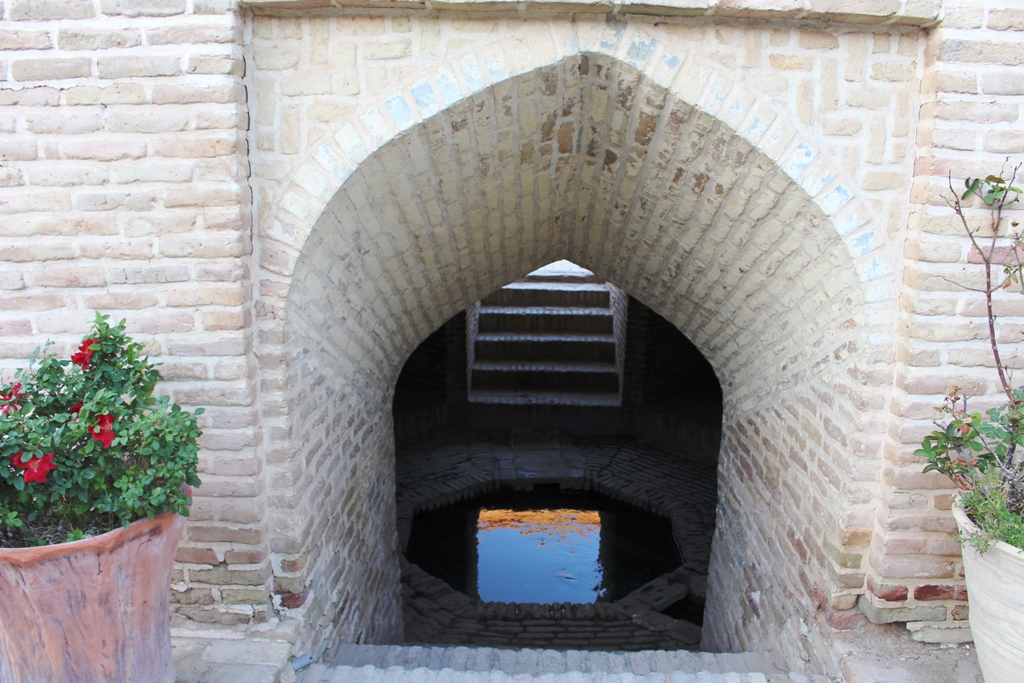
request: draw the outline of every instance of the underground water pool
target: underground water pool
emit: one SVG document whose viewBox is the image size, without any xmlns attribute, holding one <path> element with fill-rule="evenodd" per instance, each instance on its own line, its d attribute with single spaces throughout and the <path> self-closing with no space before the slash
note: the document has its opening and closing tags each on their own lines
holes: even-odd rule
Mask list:
<svg viewBox="0 0 1024 683">
<path fill-rule="evenodd" d="M 585 603 L 614 601 L 681 564 L 669 520 L 599 494 L 542 485 L 526 491 L 507 488 L 415 515 L 406 554 L 409 561 L 448 583 L 455 589 L 486 602 Z"/>
</svg>

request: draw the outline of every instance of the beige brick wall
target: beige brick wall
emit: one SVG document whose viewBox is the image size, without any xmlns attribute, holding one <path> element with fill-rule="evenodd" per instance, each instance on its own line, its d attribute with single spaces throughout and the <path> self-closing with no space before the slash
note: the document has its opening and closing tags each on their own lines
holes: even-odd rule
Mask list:
<svg viewBox="0 0 1024 683">
<path fill-rule="evenodd" d="M 179 615 L 223 623 L 247 623 L 266 616 L 271 571 L 266 533 L 265 492 L 257 404 L 256 366 L 252 350 L 251 255 L 245 97 L 242 60 L 243 24 L 230 3 L 209 0 L 7 0 L 0 15 L 0 321 L 0 372 L 7 379 L 45 339 L 55 340 L 54 351 L 67 355 L 89 325 L 95 308 L 128 321 L 128 331 L 144 342 L 166 377 L 159 390 L 188 406 L 206 406 L 200 466 L 202 480 L 179 556 L 174 596 Z"/>
<path fill-rule="evenodd" d="M 262 307 L 287 319 L 260 323 L 274 334 L 273 356 L 293 356 L 279 371 L 291 420 L 282 417 L 269 446 L 272 528 L 285 530 L 290 590 L 305 590 L 310 575 L 357 575 L 378 613 L 394 588 L 388 575 L 365 576 L 358 567 L 393 552 L 389 527 L 370 515 L 384 535 L 339 560 L 337 540 L 346 524 L 342 495 L 390 481 L 389 445 L 379 434 L 351 435 L 339 451 L 333 425 L 376 423 L 384 431 L 393 383 L 405 358 L 437 325 L 483 294 L 550 260 L 567 256 L 607 277 L 676 323 L 712 359 L 727 394 L 727 420 L 719 568 L 708 625 L 708 647 L 759 648 L 800 640 L 800 618 L 778 620 L 794 599 L 813 630 L 815 613 L 838 625 L 856 620 L 855 601 L 863 586 L 892 366 L 896 286 L 912 164 L 916 87 L 924 34 L 912 28 L 809 30 L 650 22 L 467 20 L 421 17 L 255 18 L 251 48 L 255 64 L 253 98 Z M 324 623 L 354 584 L 342 580 L 304 606 L 313 622 Z M 325 491 L 315 483 L 333 466 L 360 473 L 348 486 Z M 817 658 L 827 649 L 824 640 L 807 648 Z M 308 533 L 313 523 L 340 531 Z"/>
<path fill-rule="evenodd" d="M 945 175 L 983 174 L 1007 154 L 1021 152 L 1022 21 L 1016 9 L 949 1 L 937 29 L 935 3 L 901 3 L 842 13 L 810 1 L 793 12 L 717 2 L 665 18 L 655 2 L 608 5 L 618 16 L 552 14 L 542 5 L 471 15 L 416 4 L 371 16 L 358 8 L 302 17 L 287 0 L 238 9 L 233 0 L 4 0 L 0 24 L 0 372 L 8 377 L 46 337 L 66 354 L 97 308 L 123 318 L 165 366 L 162 390 L 188 406 L 204 405 L 203 480 L 178 559 L 175 592 L 177 624 L 247 625 L 280 611 L 307 619 L 299 649 L 322 651 L 332 638 L 385 642 L 400 633 L 390 403 L 397 372 L 412 349 L 438 325 L 481 295 L 552 259 L 567 257 L 593 269 L 677 324 L 715 365 L 726 396 L 721 495 L 706 646 L 733 648 L 788 647 L 788 655 L 829 666 L 829 629 L 860 625 L 859 595 L 878 607 L 939 608 L 948 627 L 966 617 L 944 480 L 921 474 L 912 453 L 948 383 L 995 395 L 977 301 L 948 281 L 975 277 L 963 243 L 940 197 Z M 1007 298 L 1001 330 L 1016 343 L 1024 312 Z M 841 22 L 796 25 L 791 16 Z"/>
<path fill-rule="evenodd" d="M 968 260 L 970 244 L 945 201 L 951 173 L 955 189 L 962 187 L 964 177 L 996 173 L 1009 155 L 1020 162 L 1024 146 L 1024 11 L 1004 4 L 959 0 L 946 3 L 944 22 L 928 34 L 915 175 L 908 231 L 896 353 L 897 369 L 885 449 L 867 583 L 867 599 L 880 608 L 944 608 L 946 627 L 968 618 L 959 546 L 949 535 L 956 528 L 948 512 L 953 492 L 946 479 L 935 474 L 921 475 L 921 461 L 912 455 L 921 438 L 933 429 L 934 408 L 954 383 L 972 395 L 973 409 L 982 409 L 1003 399 L 997 387 L 992 356 L 987 341 L 987 326 L 982 295 L 965 291 L 961 285 L 980 286 L 982 273 L 976 259 Z M 1019 295 L 997 294 L 995 306 L 1004 356 L 1020 369 L 1024 348 L 1020 344 L 1024 321 Z M 977 206 L 969 212 L 976 225 L 987 223 L 987 212 Z M 1021 221 L 1024 213 L 1018 206 L 1007 219 Z"/>
</svg>

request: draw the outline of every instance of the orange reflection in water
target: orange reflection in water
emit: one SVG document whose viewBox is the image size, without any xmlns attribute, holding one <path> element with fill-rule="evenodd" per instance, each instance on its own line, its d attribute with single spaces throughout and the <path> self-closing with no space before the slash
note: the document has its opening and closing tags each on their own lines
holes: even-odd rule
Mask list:
<svg viewBox="0 0 1024 683">
<path fill-rule="evenodd" d="M 479 531 L 484 532 L 500 529 L 512 529 L 523 535 L 536 534 L 544 534 L 556 536 L 578 535 L 583 536 L 600 532 L 600 512 L 592 510 L 558 509 L 522 510 L 481 508 L 479 512 L 477 527 Z"/>
</svg>

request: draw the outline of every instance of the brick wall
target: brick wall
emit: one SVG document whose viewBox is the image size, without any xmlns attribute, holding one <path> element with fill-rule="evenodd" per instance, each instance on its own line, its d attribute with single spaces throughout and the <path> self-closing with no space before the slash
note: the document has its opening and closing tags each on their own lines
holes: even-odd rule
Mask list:
<svg viewBox="0 0 1024 683">
<path fill-rule="evenodd" d="M 1019 163 L 1024 157 L 1024 10 L 1004 4 L 957 0 L 946 3 L 944 21 L 928 34 L 913 191 L 911 199 L 896 356 L 897 369 L 887 434 L 865 597 L 865 609 L 874 619 L 925 622 L 911 625 L 924 637 L 937 628 L 956 628 L 968 618 L 959 546 L 949 535 L 957 529 L 949 513 L 953 491 L 945 477 L 921 473 L 921 460 L 912 456 L 922 437 L 934 428 L 935 408 L 954 383 L 971 395 L 972 408 L 979 411 L 1001 400 L 988 339 L 983 297 L 962 287 L 982 287 L 983 272 L 960 225 L 946 203 L 951 175 L 954 189 L 963 187 L 963 178 L 998 172 L 1010 155 Z M 995 305 L 1003 356 L 1019 367 L 1024 310 L 1019 295 L 999 293 Z M 968 210 L 974 225 L 987 224 L 987 212 L 979 205 Z M 1020 206 L 1007 213 L 1007 222 L 1024 218 Z"/>
<path fill-rule="evenodd" d="M 0 24 L 0 215 L 0 354 L 5 378 L 45 339 L 55 340 L 54 351 L 66 355 L 89 326 L 94 308 L 128 320 L 128 331 L 144 342 L 166 378 L 157 390 L 188 406 L 205 406 L 199 470 L 203 479 L 178 556 L 174 596 L 177 616 L 224 625 L 266 619 L 271 576 L 262 457 L 257 451 L 261 435 L 252 349 L 252 308 L 245 88 L 242 83 L 242 24 L 231 3 L 220 0 L 10 0 L 3 3 Z"/>
<path fill-rule="evenodd" d="M 771 577 L 725 565 L 714 608 L 722 620 L 710 629 L 709 647 L 759 648 L 774 645 L 773 633 L 797 634 L 798 623 L 778 624 L 769 614 L 788 602 L 781 592 L 764 597 L 773 607 L 758 615 L 743 615 L 749 592 L 770 583 L 798 592 L 810 612 L 814 590 L 847 609 L 858 578 L 819 548 L 849 521 L 850 494 L 832 489 L 853 445 L 846 436 L 864 417 L 842 394 L 872 390 L 848 385 L 843 370 L 856 348 L 859 361 L 876 362 L 865 336 L 871 328 L 861 282 L 885 277 L 870 255 L 860 273 L 845 243 L 822 212 L 770 159 L 709 115 L 667 95 L 665 88 L 627 63 L 592 54 L 557 58 L 552 65 L 468 95 L 473 63 L 500 75 L 512 67 L 500 49 L 487 60 L 459 63 L 461 100 L 379 148 L 349 175 L 295 255 L 275 237 L 292 241 L 314 196 L 301 187 L 284 193 L 279 210 L 262 220 L 279 261 L 264 263 L 292 281 L 286 303 L 288 347 L 304 351 L 294 366 L 290 404 L 298 417 L 290 445 L 294 458 L 270 467 L 290 467 L 292 505 L 272 516 L 325 520 L 327 535 L 289 532 L 289 538 L 307 539 L 293 550 L 315 576 L 314 554 L 340 532 L 339 498 L 317 495 L 314 482 L 333 462 L 331 443 L 314 425 L 373 423 L 376 430 L 401 363 L 439 322 L 485 293 L 563 255 L 586 266 L 637 296 L 687 334 L 721 372 L 732 441 L 723 463 L 730 483 L 721 500 L 726 519 L 740 518 L 753 542 L 728 552 L 749 567 L 772 565 Z M 390 103 L 363 113 L 371 128 L 342 130 L 309 150 L 327 164 L 373 148 L 372 127 L 405 116 L 414 100 L 387 99 Z M 820 484 L 809 497 L 805 486 L 768 491 L 790 467 L 788 417 L 779 410 L 781 395 L 824 450 L 799 463 Z M 381 440 L 364 447 L 355 436 L 345 440 L 343 460 L 360 472 L 355 488 L 389 475 Z M 767 133 L 778 154 L 797 154 L 791 168 L 806 168 L 806 154 L 779 119 Z M 643 55 L 651 35 L 602 27 L 594 38 Z M 363 534 L 351 557 L 391 557 L 390 534 Z M 806 182 L 813 192 L 845 194 L 837 174 L 815 166 Z M 388 601 L 387 574 L 378 573 L 359 585 L 362 600 Z M 328 167 L 314 161 L 302 183 L 329 195 Z M 697 92 L 722 93 L 750 116 L 757 105 L 723 83 Z M 841 203 L 840 220 L 856 226 L 861 205 Z M 644 63 L 681 67 L 671 54 L 644 55 Z M 812 388 L 833 401 L 834 414 L 817 409 Z M 743 277 L 756 267 L 785 273 L 780 278 Z M 424 106 L 444 95 L 438 90 L 417 89 Z M 323 392 L 300 388 L 298 377 L 315 377 Z M 324 333 L 343 320 L 351 332 L 346 338 Z M 757 249 L 734 261 L 728 257 L 748 242 Z M 758 512 L 788 506 L 789 517 Z M 862 243 L 882 241 L 861 227 Z M 732 224 L 730 241 L 714 228 Z M 907 82 L 879 86 L 908 92 Z M 344 403 L 339 390 L 359 399 Z M 301 63 L 290 82 L 303 79 Z M 341 160 L 336 172 L 355 167 Z"/>
<path fill-rule="evenodd" d="M 615 17 L 514 12 L 468 15 L 415 6 L 364 17 L 358 9 L 314 16 L 271 16 L 287 1 L 254 0 L 240 11 L 232 0 L 3 0 L 0 24 L 0 370 L 6 378 L 47 337 L 66 355 L 97 308 L 122 318 L 164 366 L 162 390 L 187 406 L 205 405 L 202 478 L 175 577 L 176 620 L 250 625 L 277 610 L 306 618 L 301 648 L 317 650 L 330 638 L 386 641 L 401 630 L 394 530 L 391 395 L 400 367 L 419 342 L 472 300 L 546 262 L 565 256 L 613 281 L 680 329 L 712 363 L 722 383 L 726 415 L 720 469 L 722 485 L 706 645 L 742 649 L 806 642 L 802 655 L 827 667 L 829 628 L 856 625 L 858 595 L 877 621 L 888 607 L 940 607 L 947 627 L 963 616 L 957 549 L 948 539 L 950 490 L 940 478 L 922 475 L 911 454 L 949 383 L 994 396 L 977 298 L 948 282 L 975 278 L 967 250 L 940 197 L 946 175 L 985 174 L 1007 154 L 1021 153 L 1021 20 L 1018 9 L 960 0 L 947 1 L 939 27 L 920 29 L 938 15 L 928 2 L 831 14 L 811 1 L 791 16 L 842 22 L 798 25 L 770 7 L 709 7 L 706 17 L 647 18 L 632 12 L 669 12 L 653 3 L 615 5 Z M 1014 344 L 1024 323 L 1015 301 L 1000 300 L 1001 333 Z"/>
</svg>

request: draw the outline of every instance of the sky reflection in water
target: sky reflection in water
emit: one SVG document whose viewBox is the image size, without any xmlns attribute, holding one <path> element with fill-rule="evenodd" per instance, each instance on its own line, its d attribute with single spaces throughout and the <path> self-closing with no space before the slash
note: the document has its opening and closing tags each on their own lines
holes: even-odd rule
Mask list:
<svg viewBox="0 0 1024 683">
<path fill-rule="evenodd" d="M 477 519 L 478 595 L 484 601 L 551 603 L 554 595 L 559 602 L 591 603 L 603 594 L 602 582 L 603 570 L 599 559 L 601 518 L 600 512 L 593 510 L 559 509 L 521 510 L 481 508 Z"/>
</svg>

